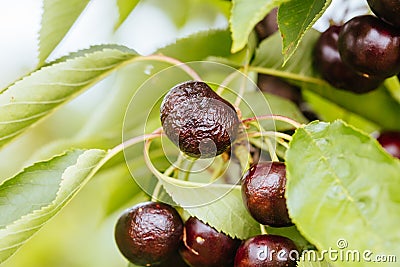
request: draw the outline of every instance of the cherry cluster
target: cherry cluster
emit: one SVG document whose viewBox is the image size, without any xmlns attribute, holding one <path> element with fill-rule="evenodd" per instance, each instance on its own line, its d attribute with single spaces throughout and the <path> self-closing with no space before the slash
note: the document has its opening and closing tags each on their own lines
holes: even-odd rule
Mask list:
<svg viewBox="0 0 400 267">
<path fill-rule="evenodd" d="M 252 237 L 244 241 L 229 236 L 204 223 L 195 217 L 190 217 L 184 224 L 179 214 L 173 207 L 163 203 L 145 202 L 137 205 L 125 211 L 118 220 L 115 229 L 115 236 L 116 242 L 122 254 L 130 261 L 135 264 L 145 266 L 165 266 L 218 267 L 285 266 L 296 266 L 296 258 L 290 256 L 299 250 L 291 239 L 282 236 L 265 234 Z M 259 222 L 263 224 L 278 227 L 283 227 L 292 225 L 287 209 L 284 195 L 286 182 L 285 165 L 279 162 L 262 162 L 251 167 L 242 178 L 242 190 L 244 203 L 251 215 Z M 270 255 L 263 255 L 269 251 L 280 252 Z"/>
<path fill-rule="evenodd" d="M 384 80 L 400 73 L 400 23 L 399 18 L 400 6 L 400 2 L 391 0 L 367 0 L 371 9 L 377 16 L 365 15 L 354 17 L 343 25 L 332 25 L 324 32 L 320 36 L 314 48 L 314 61 L 316 68 L 321 74 L 326 81 L 336 88 L 360 94 L 370 92 L 380 86 Z"/>
<path fill-rule="evenodd" d="M 123 255 L 135 265 L 148 266 L 234 267 L 257 266 L 296 266 L 296 258 L 291 256 L 297 255 L 298 250 L 293 241 L 286 237 L 275 235 L 264 234 L 252 237 L 246 240 L 231 237 L 217 230 L 195 217 L 190 217 L 184 223 L 178 211 L 168 204 L 154 202 L 146 202 L 137 205 L 125 211 L 119 219 L 115 228 L 115 239 L 118 247 Z M 161 122 L 165 133 L 172 142 L 185 154 L 195 158 L 209 158 L 225 153 L 229 155 L 231 145 L 239 134 L 240 120 L 233 106 L 214 92 L 206 83 L 199 81 L 188 81 L 172 88 L 165 97 L 161 105 Z M 248 169 L 241 179 L 242 198 L 247 210 L 259 224 L 275 227 L 285 227 L 293 225 L 287 211 L 285 195 L 286 176 L 285 163 L 268 161 L 257 163 Z M 264 255 L 269 251 L 280 252 L 270 255 Z"/>
</svg>

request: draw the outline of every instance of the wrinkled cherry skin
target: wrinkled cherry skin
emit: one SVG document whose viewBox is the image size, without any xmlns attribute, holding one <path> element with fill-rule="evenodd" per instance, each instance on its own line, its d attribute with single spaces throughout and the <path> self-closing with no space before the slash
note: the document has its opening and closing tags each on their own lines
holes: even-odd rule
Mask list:
<svg viewBox="0 0 400 267">
<path fill-rule="evenodd" d="M 384 21 L 397 27 L 400 27 L 400 1 L 396 0 L 367 0 L 368 4 L 373 12 Z"/>
<path fill-rule="evenodd" d="M 298 250 L 295 244 L 289 239 L 283 236 L 271 235 L 258 235 L 247 240 L 238 248 L 235 258 L 234 267 L 296 267 L 296 259 L 298 255 Z"/>
<path fill-rule="evenodd" d="M 242 241 L 235 239 L 217 231 L 213 228 L 194 217 L 191 217 L 186 221 L 184 231 L 183 245 L 180 249 L 180 254 L 189 266 L 194 267 L 228 267 L 232 266 L 236 251 Z"/>
<path fill-rule="evenodd" d="M 368 75 L 385 78 L 393 76 L 400 72 L 400 30 L 397 29 L 374 16 L 368 15 L 355 17 L 344 24 L 339 34 L 338 45 L 341 58 L 343 62 L 358 72 Z"/>
<path fill-rule="evenodd" d="M 378 141 L 386 151 L 394 157 L 399 158 L 400 160 L 400 132 L 390 131 L 386 132 L 382 132 L 378 138 Z"/>
<path fill-rule="evenodd" d="M 117 246 L 123 255 L 131 262 L 138 265 L 150 266 L 154 266 L 166 260 L 174 254 L 179 247 L 183 234 L 183 223 L 181 218 L 175 209 L 167 204 L 152 202 L 145 202 L 137 205 L 125 211 L 120 217 L 115 227 L 115 238 Z"/>
<path fill-rule="evenodd" d="M 197 158 L 207 158 L 216 156 L 228 150 L 237 135 L 240 122 L 235 109 L 231 104 L 222 98 L 211 89 L 206 83 L 198 81 L 189 81 L 177 85 L 170 90 L 165 97 L 161 105 L 161 121 L 164 131 L 171 141 L 180 148 L 180 150 L 190 156 Z"/>
<path fill-rule="evenodd" d="M 242 178 L 242 195 L 243 201 L 247 209 L 254 219 L 258 221 L 259 223 L 275 227 L 284 227 L 292 225 L 291 219 L 289 217 L 285 198 L 286 174 L 286 169 L 284 163 L 280 162 L 260 162 L 249 169 Z"/>
<path fill-rule="evenodd" d="M 279 29 L 278 27 L 277 18 L 278 8 L 274 8 L 270 13 L 268 13 L 266 17 L 264 17 L 261 21 L 256 24 L 255 29 L 257 35 L 259 40 L 261 41 L 265 39 L 275 33 Z"/>
<path fill-rule="evenodd" d="M 340 56 L 338 49 L 338 40 L 341 26 L 331 25 L 326 31 L 321 34 L 314 48 L 313 55 L 315 68 L 321 73 L 322 77 L 334 87 L 359 94 L 371 91 L 377 88 L 383 81 L 383 79 L 368 77 L 363 76 L 344 64 Z"/>
</svg>

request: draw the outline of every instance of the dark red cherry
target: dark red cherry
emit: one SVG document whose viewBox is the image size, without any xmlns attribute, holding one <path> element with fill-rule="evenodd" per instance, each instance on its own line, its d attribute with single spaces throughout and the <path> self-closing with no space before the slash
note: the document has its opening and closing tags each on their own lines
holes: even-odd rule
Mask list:
<svg viewBox="0 0 400 267">
<path fill-rule="evenodd" d="M 247 240 L 238 248 L 235 258 L 234 267 L 295 267 L 299 254 L 298 250 L 293 241 L 285 237 L 274 235 L 258 235 Z"/>
<path fill-rule="evenodd" d="M 173 255 L 166 260 L 159 264 L 160 265 L 155 265 L 155 267 L 188 267 L 190 266 L 186 264 L 180 255 L 178 249 Z"/>
<path fill-rule="evenodd" d="M 260 41 L 263 40 L 273 34 L 279 29 L 278 27 L 277 18 L 278 8 L 274 8 L 271 12 L 266 15 L 261 21 L 256 24 L 255 29 L 257 35 Z"/>
<path fill-rule="evenodd" d="M 261 162 L 252 166 L 244 175 L 242 179 L 242 195 L 244 203 L 249 212 L 255 220 L 262 224 L 277 227 L 283 227 L 292 225 L 291 219 L 289 217 L 285 197 L 286 175 L 286 169 L 284 163 L 278 162 Z"/>
<path fill-rule="evenodd" d="M 343 62 L 358 72 L 367 75 L 385 78 L 393 76 L 400 72 L 400 31 L 392 26 L 373 16 L 369 15 L 355 17 L 343 25 L 339 35 L 338 44 L 340 55 Z"/>
<path fill-rule="evenodd" d="M 396 157 L 400 159 L 400 132 L 392 131 L 388 131 L 386 132 L 382 132 L 378 138 L 378 141 L 386 151 L 394 157 Z"/>
<path fill-rule="evenodd" d="M 151 202 L 145 202 L 137 205 L 125 211 L 118 220 L 115 229 L 115 238 L 117 246 L 123 255 L 131 262 L 138 265 L 149 266 L 154 266 L 168 259 L 178 250 L 183 234 L 183 223 L 180 216 L 174 208 L 166 204 Z"/>
<path fill-rule="evenodd" d="M 373 12 L 384 21 L 397 27 L 400 27 L 400 1 L 398 0 L 367 0 L 368 4 Z"/>
<path fill-rule="evenodd" d="M 297 104 L 300 104 L 302 101 L 302 97 L 301 93 L 300 88 L 293 86 L 290 84 L 277 77 L 265 74 L 260 73 L 258 76 L 257 85 L 260 90 L 264 92 L 272 94 L 288 99 Z"/>
<path fill-rule="evenodd" d="M 334 87 L 355 93 L 365 93 L 376 89 L 383 81 L 383 79 L 368 77 L 361 75 L 345 64 L 343 62 L 338 50 L 338 40 L 341 26 L 333 25 L 320 35 L 320 36 L 314 48 L 314 65 L 316 69 L 322 76 L 322 77 Z"/>
<path fill-rule="evenodd" d="M 181 246 L 180 253 L 183 259 L 192 267 L 225 267 L 232 266 L 236 251 L 242 241 L 237 239 L 233 239 L 223 233 L 218 232 L 218 231 L 194 217 L 192 217 L 187 220 L 185 224 L 183 241 L 184 245 Z"/>
</svg>

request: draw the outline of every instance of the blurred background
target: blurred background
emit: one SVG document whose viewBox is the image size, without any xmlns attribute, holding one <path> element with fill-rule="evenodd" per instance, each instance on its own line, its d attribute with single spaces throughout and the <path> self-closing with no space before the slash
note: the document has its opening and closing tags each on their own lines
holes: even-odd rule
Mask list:
<svg viewBox="0 0 400 267">
<path fill-rule="evenodd" d="M 128 206 L 145 198 L 144 194 L 138 194 L 134 200 L 129 196 L 138 190 L 125 166 L 119 166 L 111 171 L 99 174 L 51 221 L 16 254 L 2 266 L 9 267 L 41 267 L 45 266 L 62 267 L 97 267 L 126 266 L 126 262 L 119 253 L 114 243 L 113 228 L 119 213 Z M 196 0 L 142 0 L 123 24 L 115 31 L 114 26 L 118 18 L 117 1 L 103 0 L 92 0 L 66 37 L 49 58 L 54 59 L 80 49 L 87 48 L 91 45 L 113 43 L 125 45 L 144 55 L 150 54 L 158 48 L 197 31 L 228 27 L 229 1 Z M 110 97 L 117 103 L 124 94 L 111 94 L 110 88 L 117 90 L 130 90 L 125 86 L 119 86 L 118 74 L 109 77 L 54 113 L 25 134 L 19 137 L 0 151 L 0 180 L 6 179 L 39 159 L 45 159 L 71 144 L 79 146 L 79 142 L 91 133 L 102 130 L 97 120 L 93 120 L 93 114 L 98 110 L 99 103 L 107 102 Z M 38 62 L 38 34 L 40 27 L 42 8 L 42 0 L 21 0 L 11 1 L 1 0 L 0 18 L 0 85 L 3 89 L 20 77 L 35 69 Z M 367 12 L 365 1 L 350 1 L 336 0 L 315 27 L 322 32 L 327 28 L 331 19 L 337 22 Z M 337 11 L 345 2 L 349 7 L 349 12 Z M 120 133 L 119 123 L 115 123 L 115 131 Z M 115 110 L 116 114 L 120 114 L 122 110 Z"/>
</svg>

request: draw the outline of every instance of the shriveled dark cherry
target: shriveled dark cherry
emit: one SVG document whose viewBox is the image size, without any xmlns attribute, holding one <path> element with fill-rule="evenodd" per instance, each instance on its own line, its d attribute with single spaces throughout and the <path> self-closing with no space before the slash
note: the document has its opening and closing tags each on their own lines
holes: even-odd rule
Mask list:
<svg viewBox="0 0 400 267">
<path fill-rule="evenodd" d="M 367 0 L 368 4 L 373 12 L 384 21 L 397 27 L 400 27 L 400 1 L 396 0 Z"/>
<path fill-rule="evenodd" d="M 395 28 L 372 15 L 364 15 L 355 17 L 343 25 L 339 35 L 338 44 L 340 55 L 343 62 L 358 72 L 367 75 L 385 78 L 398 74 L 400 71 L 400 30 Z"/>
<path fill-rule="evenodd" d="M 180 249 L 180 253 L 183 259 L 192 267 L 225 267 L 232 266 L 236 251 L 242 241 L 234 239 L 224 234 L 219 232 L 213 228 L 194 217 L 191 217 L 186 221 L 185 226 L 183 242 L 184 244 Z"/>
<path fill-rule="evenodd" d="M 392 131 L 388 131 L 386 132 L 382 132 L 378 138 L 378 141 L 386 151 L 394 157 L 399 158 L 400 160 L 400 132 Z"/>
<path fill-rule="evenodd" d="M 293 241 L 283 236 L 271 235 L 258 235 L 247 240 L 238 248 L 235 258 L 234 267 L 295 267 L 298 254 L 298 250 Z"/>
<path fill-rule="evenodd" d="M 125 211 L 118 220 L 115 229 L 115 238 L 117 246 L 123 255 L 131 262 L 138 265 L 149 266 L 154 266 L 170 258 L 177 250 L 183 235 L 183 223 L 180 216 L 174 208 L 166 204 L 151 202 L 145 202 L 137 205 Z"/>
<path fill-rule="evenodd" d="M 215 93 L 206 83 L 198 81 L 188 81 L 173 87 L 165 97 L 161 106 L 161 120 L 163 128 L 167 136 L 186 154 L 196 158 L 202 157 L 203 158 L 213 157 L 226 151 L 234 140 L 236 138 L 240 122 L 234 107 L 228 102 Z"/>
<path fill-rule="evenodd" d="M 338 40 L 341 26 L 331 25 L 326 31 L 321 34 L 314 48 L 313 55 L 315 67 L 326 81 L 336 88 L 360 94 L 375 90 L 383 81 L 383 79 L 364 76 L 358 73 L 348 66 L 344 64 L 338 50 Z"/>
<path fill-rule="evenodd" d="M 255 29 L 257 35 L 260 41 L 265 39 L 276 32 L 279 28 L 278 27 L 277 18 L 278 8 L 274 8 L 270 13 L 259 22 L 256 24 Z"/>
<path fill-rule="evenodd" d="M 292 225 L 291 219 L 289 217 L 285 198 L 286 174 L 286 169 L 284 163 L 280 162 L 260 162 L 249 169 L 242 178 L 242 195 L 244 203 L 249 212 L 255 220 L 262 224 L 277 227 L 284 227 Z"/>
</svg>

